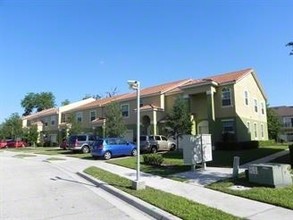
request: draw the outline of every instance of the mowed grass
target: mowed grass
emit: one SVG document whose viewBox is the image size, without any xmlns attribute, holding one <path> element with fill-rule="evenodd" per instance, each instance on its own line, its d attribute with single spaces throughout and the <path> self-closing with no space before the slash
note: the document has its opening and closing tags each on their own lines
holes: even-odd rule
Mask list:
<svg viewBox="0 0 293 220">
<path fill-rule="evenodd" d="M 266 203 L 290 209 L 293 209 L 293 185 L 291 186 L 280 188 L 273 188 L 261 186 L 256 185 L 251 183 L 246 179 L 244 174 L 242 174 L 239 179 L 233 180 L 234 179 L 229 179 L 215 183 L 209 185 L 208 188 L 223 192 L 234 195 Z M 242 190 L 234 190 L 229 187 L 236 186 L 241 186 L 248 187 L 248 189 Z"/>
<path fill-rule="evenodd" d="M 213 161 L 207 162 L 207 166 L 214 167 L 233 167 L 233 162 L 234 156 L 240 156 L 240 164 L 244 164 L 263 157 L 288 149 L 288 146 L 274 146 L 272 147 L 261 147 L 257 149 L 242 150 L 234 151 L 221 151 L 219 150 L 213 151 Z M 143 154 L 140 158 L 141 164 L 141 171 L 144 172 L 165 177 L 178 173 L 188 171 L 191 169 L 190 165 L 184 165 L 183 154 L 182 152 L 175 151 L 171 152 L 166 152 L 162 153 L 164 160 L 162 166 L 151 166 L 143 163 Z M 129 168 L 136 169 L 136 157 L 127 157 L 125 158 L 113 159 L 106 162 Z"/>
<path fill-rule="evenodd" d="M 84 172 L 110 185 L 130 194 L 143 200 L 174 215 L 178 216 L 180 218 L 188 220 L 201 219 L 209 220 L 210 219 L 217 220 L 224 219 L 228 220 L 233 219 L 240 219 L 236 217 L 219 210 L 205 206 L 189 200 L 185 198 L 168 193 L 148 187 L 143 190 L 136 190 L 132 189 L 132 181 L 112 173 L 103 170 L 96 167 L 88 167 Z"/>
<path fill-rule="evenodd" d="M 78 158 L 83 159 L 93 160 L 91 154 L 84 154 L 80 152 L 73 152 L 69 150 L 65 150 L 58 147 L 25 147 L 23 148 L 10 148 L 5 150 L 7 150 L 15 152 L 29 153 L 46 155 L 55 156 L 66 156 Z"/>
</svg>

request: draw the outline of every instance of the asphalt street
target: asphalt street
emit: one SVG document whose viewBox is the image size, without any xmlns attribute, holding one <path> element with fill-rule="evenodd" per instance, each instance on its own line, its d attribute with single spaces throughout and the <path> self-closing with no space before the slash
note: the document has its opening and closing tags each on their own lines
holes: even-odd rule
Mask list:
<svg viewBox="0 0 293 220">
<path fill-rule="evenodd" d="M 18 157 L 10 156 L 4 152 L 0 152 L 0 219 L 6 220 L 11 219 L 63 219 L 117 219 L 121 220 L 134 219 L 153 219 L 150 217 L 114 196 L 97 187 L 91 183 L 76 175 L 75 170 L 70 168 L 69 164 L 74 165 L 74 160 L 67 160 L 51 161 L 45 160 L 40 157 Z"/>
</svg>

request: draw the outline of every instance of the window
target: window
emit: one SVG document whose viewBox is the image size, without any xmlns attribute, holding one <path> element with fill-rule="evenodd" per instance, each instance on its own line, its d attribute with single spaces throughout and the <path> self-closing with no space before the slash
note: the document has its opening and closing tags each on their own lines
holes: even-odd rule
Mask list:
<svg viewBox="0 0 293 220">
<path fill-rule="evenodd" d="M 251 132 L 250 127 L 250 123 L 251 122 L 247 121 L 247 125 L 248 133 L 250 133 Z"/>
<path fill-rule="evenodd" d="M 122 116 L 125 117 L 129 117 L 129 105 L 127 104 L 123 104 L 122 106 L 121 104 L 121 108 Z"/>
<path fill-rule="evenodd" d="M 48 125 L 48 119 L 46 117 L 43 121 L 44 126 L 47 127 Z"/>
<path fill-rule="evenodd" d="M 90 111 L 90 122 L 96 119 L 96 111 Z"/>
<path fill-rule="evenodd" d="M 249 105 L 248 92 L 249 91 L 245 91 L 244 93 L 245 105 L 249 106 L 247 105 Z"/>
<path fill-rule="evenodd" d="M 261 114 L 264 115 L 265 113 L 264 104 L 265 103 L 261 102 Z"/>
<path fill-rule="evenodd" d="M 257 132 L 257 125 L 258 124 L 254 123 L 254 135 L 256 140 L 258 135 Z"/>
<path fill-rule="evenodd" d="M 293 117 L 284 117 L 283 120 L 283 126 L 287 128 L 292 128 L 293 126 Z"/>
<path fill-rule="evenodd" d="M 222 106 L 230 106 L 232 105 L 231 100 L 231 89 L 229 88 L 223 88 L 222 91 L 222 97 L 221 95 L 222 101 Z"/>
<path fill-rule="evenodd" d="M 262 123 L 261 126 L 261 138 L 264 138 L 264 127 Z"/>
<path fill-rule="evenodd" d="M 254 99 L 254 111 L 257 112 L 258 112 L 258 104 L 256 99 Z"/>
<path fill-rule="evenodd" d="M 222 132 L 225 133 L 233 133 L 235 132 L 234 127 L 234 120 L 232 119 L 228 119 L 230 120 L 222 120 Z"/>
<path fill-rule="evenodd" d="M 77 112 L 76 115 L 76 121 L 78 122 L 82 122 L 83 116 L 82 112 Z"/>
<path fill-rule="evenodd" d="M 51 126 L 54 126 L 56 123 L 56 116 L 51 116 Z"/>
</svg>

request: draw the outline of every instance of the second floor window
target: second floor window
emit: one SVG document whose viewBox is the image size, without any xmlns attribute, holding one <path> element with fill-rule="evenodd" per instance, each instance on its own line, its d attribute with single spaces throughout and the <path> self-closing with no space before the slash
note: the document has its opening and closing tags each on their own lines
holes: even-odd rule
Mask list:
<svg viewBox="0 0 293 220">
<path fill-rule="evenodd" d="M 82 112 L 77 112 L 76 115 L 76 121 L 78 122 L 82 122 L 83 117 Z"/>
<path fill-rule="evenodd" d="M 249 105 L 248 91 L 245 91 L 244 94 L 245 101 L 245 105 Z"/>
<path fill-rule="evenodd" d="M 96 111 L 91 111 L 90 114 L 90 121 L 92 121 L 96 119 Z"/>
<path fill-rule="evenodd" d="M 121 108 L 122 116 L 125 117 L 129 117 L 129 105 L 127 104 L 123 104 L 122 106 L 121 104 Z"/>
<path fill-rule="evenodd" d="M 221 93 L 222 97 L 221 95 L 222 101 L 222 106 L 230 106 L 232 105 L 231 100 L 231 89 L 229 88 L 223 88 L 222 91 L 222 95 Z"/>
<path fill-rule="evenodd" d="M 283 120 L 283 126 L 288 128 L 292 128 L 293 126 L 293 117 L 284 117 Z"/>
<path fill-rule="evenodd" d="M 54 126 L 56 123 L 56 116 L 51 116 L 51 126 Z"/>
<path fill-rule="evenodd" d="M 261 106 L 261 112 L 263 116 L 265 113 L 264 104 L 262 101 Z"/>
</svg>

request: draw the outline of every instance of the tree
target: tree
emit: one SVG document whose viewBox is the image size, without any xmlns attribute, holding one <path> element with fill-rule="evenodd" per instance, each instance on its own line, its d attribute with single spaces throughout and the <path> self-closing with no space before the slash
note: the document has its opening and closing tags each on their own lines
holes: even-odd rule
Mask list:
<svg viewBox="0 0 293 220">
<path fill-rule="evenodd" d="M 13 113 L 9 118 L 5 120 L 5 121 L 2 125 L 2 135 L 6 137 L 7 138 L 13 138 L 11 139 L 21 138 L 23 133 L 22 126 L 22 121 L 18 113 Z"/>
<path fill-rule="evenodd" d="M 106 126 L 105 128 L 106 132 L 106 136 L 111 137 L 117 137 L 121 136 L 125 133 L 126 129 L 120 107 L 118 103 L 114 102 L 106 106 Z"/>
<path fill-rule="evenodd" d="M 182 136 L 180 135 L 186 134 L 190 134 L 191 132 L 191 128 L 192 124 L 188 110 L 188 107 L 186 103 L 182 97 L 178 97 L 175 101 L 173 108 L 170 114 L 168 114 L 167 119 L 167 126 L 171 128 L 172 129 L 170 133 L 176 138 L 177 142 L 177 149 L 179 148 L 178 143 L 179 145 L 179 141 L 178 138 Z"/>
<path fill-rule="evenodd" d="M 24 110 L 23 116 L 28 115 L 32 113 L 35 109 L 38 113 L 39 112 L 43 110 L 51 108 L 55 106 L 55 99 L 54 95 L 50 92 L 32 93 L 33 92 L 29 93 L 28 93 L 21 102 L 21 106 L 25 109 Z"/>
<path fill-rule="evenodd" d="M 82 131 L 81 123 L 77 121 L 76 120 L 73 113 L 68 117 L 68 121 L 67 121 L 70 125 L 69 129 L 68 131 L 69 135 L 81 133 Z"/>
<path fill-rule="evenodd" d="M 24 135 L 23 133 L 24 140 L 25 138 L 27 142 L 28 143 L 32 145 L 35 146 L 36 142 L 37 143 L 39 135 L 38 129 L 36 124 L 33 125 L 28 128 L 24 128 L 23 131 Z"/>
<path fill-rule="evenodd" d="M 267 117 L 268 133 L 269 139 L 274 139 L 276 142 L 279 132 L 280 132 L 281 124 L 276 113 L 273 109 L 269 108 L 268 104 L 267 107 Z"/>
<path fill-rule="evenodd" d="M 292 47 L 292 49 L 290 53 L 289 54 L 289 55 L 293 55 L 293 41 L 286 44 L 286 46 Z"/>
<path fill-rule="evenodd" d="M 70 101 L 67 99 L 65 99 L 65 100 L 61 102 L 61 106 L 64 106 L 70 104 Z"/>
</svg>

